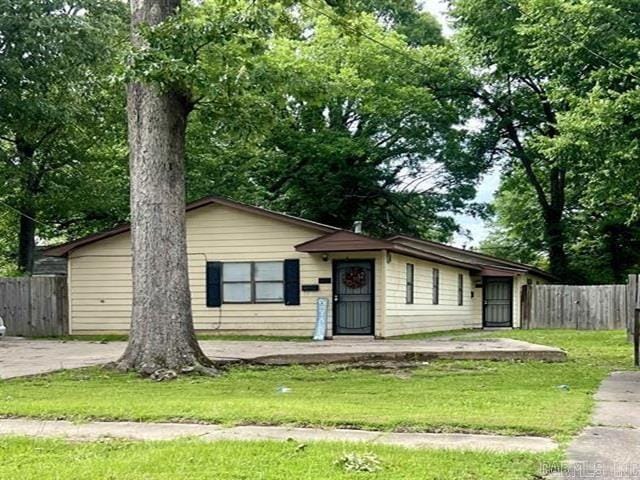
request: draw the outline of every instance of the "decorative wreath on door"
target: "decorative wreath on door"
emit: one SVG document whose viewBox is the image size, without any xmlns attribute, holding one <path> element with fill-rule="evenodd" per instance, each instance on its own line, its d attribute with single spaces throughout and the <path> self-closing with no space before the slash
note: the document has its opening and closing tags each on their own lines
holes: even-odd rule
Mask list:
<svg viewBox="0 0 640 480">
<path fill-rule="evenodd" d="M 343 282 L 348 288 L 353 289 L 359 289 L 365 286 L 366 282 L 366 271 L 361 267 L 352 267 L 344 273 L 343 278 Z"/>
</svg>

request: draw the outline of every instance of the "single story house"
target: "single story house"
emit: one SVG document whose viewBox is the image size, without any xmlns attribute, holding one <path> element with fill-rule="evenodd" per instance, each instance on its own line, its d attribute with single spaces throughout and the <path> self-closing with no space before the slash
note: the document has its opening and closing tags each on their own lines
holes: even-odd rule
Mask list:
<svg viewBox="0 0 640 480">
<path fill-rule="evenodd" d="M 529 266 L 442 244 L 399 235 L 380 239 L 218 197 L 208 197 L 187 205 L 187 239 L 190 284 L 195 327 L 199 332 L 310 336 L 314 330 L 318 298 L 328 299 L 327 338 L 343 335 L 364 335 L 384 337 L 447 329 L 494 327 L 519 327 L 520 290 L 524 284 L 547 282 L 553 278 L 547 273 Z M 76 335 L 126 332 L 129 328 L 132 298 L 130 225 L 120 227 L 47 249 L 45 255 L 68 258 L 69 332 Z"/>
</svg>

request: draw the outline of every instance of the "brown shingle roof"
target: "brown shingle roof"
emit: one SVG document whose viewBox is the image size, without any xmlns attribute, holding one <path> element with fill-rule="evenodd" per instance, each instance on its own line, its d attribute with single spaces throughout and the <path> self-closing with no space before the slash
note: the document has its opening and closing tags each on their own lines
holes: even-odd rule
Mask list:
<svg viewBox="0 0 640 480">
<path fill-rule="evenodd" d="M 295 246 L 296 250 L 309 253 L 334 252 L 375 251 L 383 250 L 408 256 L 466 269 L 478 272 L 481 270 L 475 265 L 453 259 L 440 255 L 427 252 L 404 245 L 385 240 L 381 240 L 344 230 L 331 233 Z"/>
<path fill-rule="evenodd" d="M 310 240 L 295 246 L 296 251 L 312 253 L 317 252 L 332 252 L 367 251 L 387 249 L 394 247 L 391 242 L 376 239 L 363 235 L 344 230 L 330 233 L 315 239 Z"/>
<path fill-rule="evenodd" d="M 557 280 L 552 274 L 538 268 L 528 265 L 500 258 L 474 251 L 463 249 L 440 243 L 408 236 L 404 235 L 397 235 L 387 238 L 387 240 L 396 243 L 405 244 L 409 243 L 415 248 L 426 251 L 432 251 L 432 249 L 447 251 L 457 256 L 458 260 L 473 264 L 482 268 L 487 272 L 493 271 L 496 275 L 501 272 L 508 276 L 511 272 L 520 273 L 531 273 L 550 280 Z"/>
<path fill-rule="evenodd" d="M 331 226 L 274 211 L 264 208 L 253 206 L 221 197 L 213 196 L 209 196 L 190 203 L 186 207 L 186 211 L 191 211 L 209 205 L 216 204 L 221 205 L 251 213 L 276 219 L 287 223 L 301 226 L 317 230 L 320 233 L 327 233 L 341 230 L 336 227 Z M 74 249 L 129 231 L 131 227 L 129 223 L 111 229 L 83 237 L 79 239 L 49 248 L 43 251 L 44 255 L 56 257 L 65 256 Z"/>
</svg>

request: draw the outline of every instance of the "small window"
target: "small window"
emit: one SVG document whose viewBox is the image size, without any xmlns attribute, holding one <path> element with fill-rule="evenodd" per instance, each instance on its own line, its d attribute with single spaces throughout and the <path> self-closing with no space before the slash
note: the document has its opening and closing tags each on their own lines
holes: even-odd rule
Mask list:
<svg viewBox="0 0 640 480">
<path fill-rule="evenodd" d="M 224 303 L 277 303 L 284 302 L 283 262 L 231 262 L 223 264 L 222 274 L 223 298 Z"/>
<path fill-rule="evenodd" d="M 414 304 L 414 264 L 406 264 L 406 304 Z"/>
<path fill-rule="evenodd" d="M 435 305 L 439 304 L 439 269 L 434 268 L 432 274 L 432 303 Z"/>
<path fill-rule="evenodd" d="M 458 278 L 458 305 L 460 306 L 464 305 L 464 275 L 459 273 Z"/>
</svg>

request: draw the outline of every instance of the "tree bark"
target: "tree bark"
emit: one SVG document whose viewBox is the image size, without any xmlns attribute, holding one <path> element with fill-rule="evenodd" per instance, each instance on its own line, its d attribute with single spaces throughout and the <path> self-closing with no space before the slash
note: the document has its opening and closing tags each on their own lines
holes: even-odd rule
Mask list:
<svg viewBox="0 0 640 480">
<path fill-rule="evenodd" d="M 563 168 L 556 167 L 552 167 L 549 174 L 550 186 L 550 199 L 546 209 L 543 209 L 545 224 L 546 236 L 551 274 L 557 276 L 559 280 L 567 282 L 572 280 L 566 253 L 566 243 L 564 223 L 565 197 L 565 178 L 566 174 Z"/>
<path fill-rule="evenodd" d="M 166 369 L 179 372 L 194 368 L 199 370 L 210 367 L 211 363 L 202 352 L 195 336 L 191 307 L 186 239 L 184 154 L 186 123 L 191 106 L 185 95 L 174 91 L 159 91 L 153 86 L 132 82 L 127 90 L 131 184 L 131 217 L 133 302 L 129 342 L 125 352 L 116 364 L 118 368 L 151 375 Z M 132 38 L 134 45 L 141 46 L 142 40 L 136 33 L 139 24 L 155 25 L 175 13 L 180 0 L 131 0 L 132 26 Z"/>
<path fill-rule="evenodd" d="M 21 212 L 19 225 L 18 248 L 18 255 L 17 266 L 22 273 L 29 275 L 33 274 L 34 265 L 35 243 L 35 233 L 36 227 L 34 219 L 36 213 L 31 209 L 22 207 Z"/>
<path fill-rule="evenodd" d="M 571 276 L 568 265 L 568 261 L 565 248 L 566 241 L 564 233 L 563 216 L 563 211 L 556 209 L 550 209 L 544 212 L 545 224 L 545 233 L 551 273 L 563 282 L 571 281 Z"/>
<path fill-rule="evenodd" d="M 19 225 L 17 263 L 18 269 L 23 273 L 29 275 L 33 274 L 35 252 L 36 216 L 35 199 L 38 194 L 40 183 L 40 177 L 37 173 L 37 169 L 34 163 L 34 157 L 36 150 L 27 140 L 18 134 L 15 141 L 17 154 L 20 161 L 20 167 L 25 176 L 22 180 L 22 199 L 19 205 L 20 217 Z"/>
</svg>

